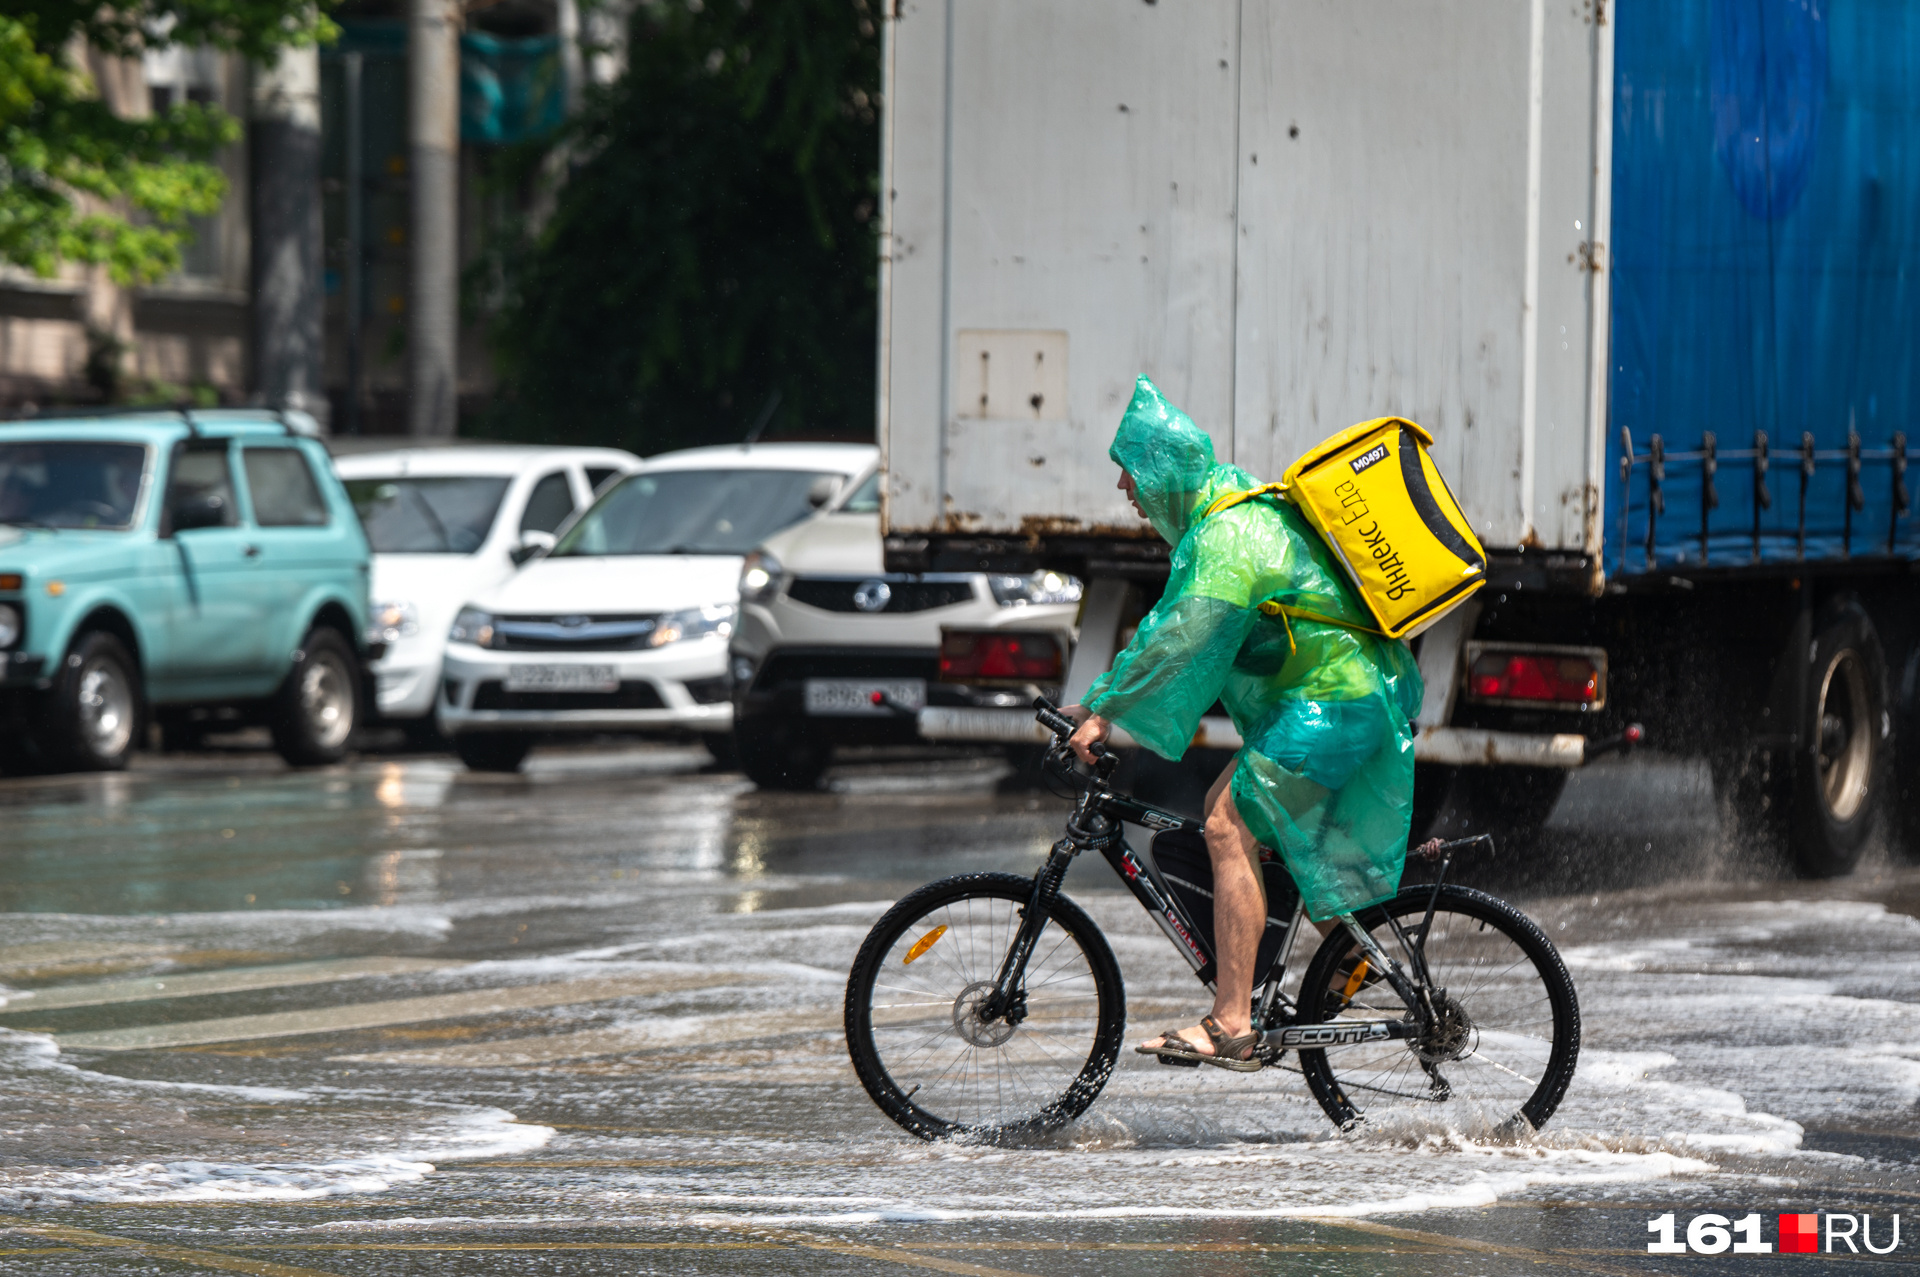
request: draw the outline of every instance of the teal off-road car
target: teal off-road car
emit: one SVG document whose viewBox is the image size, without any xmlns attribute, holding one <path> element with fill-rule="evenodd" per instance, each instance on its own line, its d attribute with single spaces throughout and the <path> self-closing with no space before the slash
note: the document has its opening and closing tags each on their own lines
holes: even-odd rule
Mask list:
<svg viewBox="0 0 1920 1277">
<path fill-rule="evenodd" d="M 296 766 L 341 758 L 362 706 L 367 626 L 369 546 L 311 419 L 301 414 L 224 410 L 0 423 L 0 768 L 11 770 L 120 768 L 150 721 L 181 729 L 211 716 L 269 725 L 279 753 Z"/>
</svg>

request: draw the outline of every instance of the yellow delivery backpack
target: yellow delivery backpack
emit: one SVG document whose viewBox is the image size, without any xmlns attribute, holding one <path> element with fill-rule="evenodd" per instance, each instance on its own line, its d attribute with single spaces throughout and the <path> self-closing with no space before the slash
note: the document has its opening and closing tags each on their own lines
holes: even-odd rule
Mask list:
<svg viewBox="0 0 1920 1277">
<path fill-rule="evenodd" d="M 1321 535 L 1346 570 L 1385 637 L 1402 638 L 1420 633 L 1486 583 L 1486 554 L 1427 451 L 1434 439 L 1420 426 L 1403 418 L 1386 417 L 1360 423 L 1327 439 L 1297 460 L 1278 483 L 1223 496 L 1207 509 L 1209 515 L 1256 496 L 1278 492 L 1294 503 Z M 1263 603 L 1263 610 L 1309 615 L 1297 610 Z"/>
</svg>

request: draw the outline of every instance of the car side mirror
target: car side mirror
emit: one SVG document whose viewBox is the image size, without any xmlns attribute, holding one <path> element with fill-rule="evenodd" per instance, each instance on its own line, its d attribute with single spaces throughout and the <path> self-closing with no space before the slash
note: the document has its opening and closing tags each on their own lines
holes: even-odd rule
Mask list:
<svg viewBox="0 0 1920 1277">
<path fill-rule="evenodd" d="M 534 558 L 550 552 L 557 543 L 557 539 L 552 533 L 534 530 L 521 532 L 518 542 L 509 555 L 516 565 L 521 565 Z"/>
<path fill-rule="evenodd" d="M 842 481 L 841 477 L 830 475 L 822 475 L 815 478 L 809 486 L 807 498 L 811 507 L 817 510 L 831 502 L 841 489 Z"/>
<path fill-rule="evenodd" d="M 205 493 L 180 497 L 171 503 L 169 512 L 172 530 L 176 533 L 203 528 L 227 526 L 229 509 L 226 497 L 218 493 Z"/>
</svg>

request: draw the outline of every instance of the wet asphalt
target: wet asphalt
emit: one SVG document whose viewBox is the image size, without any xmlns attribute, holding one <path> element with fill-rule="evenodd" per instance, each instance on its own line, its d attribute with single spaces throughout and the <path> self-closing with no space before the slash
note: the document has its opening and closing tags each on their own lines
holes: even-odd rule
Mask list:
<svg viewBox="0 0 1920 1277">
<path fill-rule="evenodd" d="M 292 773 L 258 750 L 143 757 L 124 775 L 0 779 L 0 1274 L 829 1273 L 1552 1273 L 1920 1270 L 1920 873 L 1882 848 L 1844 881 L 1799 883 L 1724 844 L 1700 770 L 1656 760 L 1598 766 L 1572 783 L 1539 849 L 1461 871 L 1526 908 L 1556 940 L 1579 986 L 1586 1029 L 1582 1068 L 1555 1122 L 1518 1145 L 1439 1128 L 1338 1136 L 1294 1076 L 1158 1069 L 1127 1054 L 1095 1109 L 1059 1137 L 1013 1150 L 923 1145 L 887 1123 L 853 1078 L 837 1021 L 846 967 L 866 930 L 892 900 L 933 877 L 980 870 L 1033 871 L 1067 811 L 987 757 L 899 754 L 852 760 L 818 794 L 762 794 L 693 747 L 613 744 L 538 752 L 523 776 L 475 776 L 442 755 L 373 755 L 337 768 Z M 1065 884 L 1111 938 L 1126 977 L 1132 1037 L 1199 1015 L 1205 995 L 1101 863 L 1077 865 Z M 1876 1247 L 1900 1214 L 1900 1247 L 1882 1255 L 1648 1255 L 1649 1219 L 1759 1214 L 1769 1243 L 1780 1212 L 1864 1213 Z"/>
</svg>

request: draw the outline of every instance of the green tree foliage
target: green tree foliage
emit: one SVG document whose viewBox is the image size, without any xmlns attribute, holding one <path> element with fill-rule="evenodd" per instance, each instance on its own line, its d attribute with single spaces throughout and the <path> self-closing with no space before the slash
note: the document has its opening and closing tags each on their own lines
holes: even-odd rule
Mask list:
<svg viewBox="0 0 1920 1277">
<path fill-rule="evenodd" d="M 227 186 L 211 159 L 241 134 L 238 123 L 217 108 L 184 102 L 147 119 L 121 119 L 111 112 L 71 56 L 76 36 L 106 53 L 127 56 L 172 42 L 210 45 L 265 60 L 283 45 L 311 41 L 327 33 L 324 20 L 307 0 L 9 0 L 0 17 L 0 260 L 50 276 L 62 261 L 102 264 L 122 283 L 152 281 L 178 268 L 186 218 L 215 211 Z"/>
<path fill-rule="evenodd" d="M 642 6 L 635 16 L 627 74 L 578 118 L 564 146 L 578 159 L 538 235 L 504 247 L 491 263 L 498 289 L 493 332 L 504 388 L 482 429 L 507 438 L 618 443 L 643 452 L 740 438 L 777 393 L 779 407 L 767 433 L 869 438 L 872 430 L 879 63 L 876 0 L 667 0 Z"/>
</svg>

